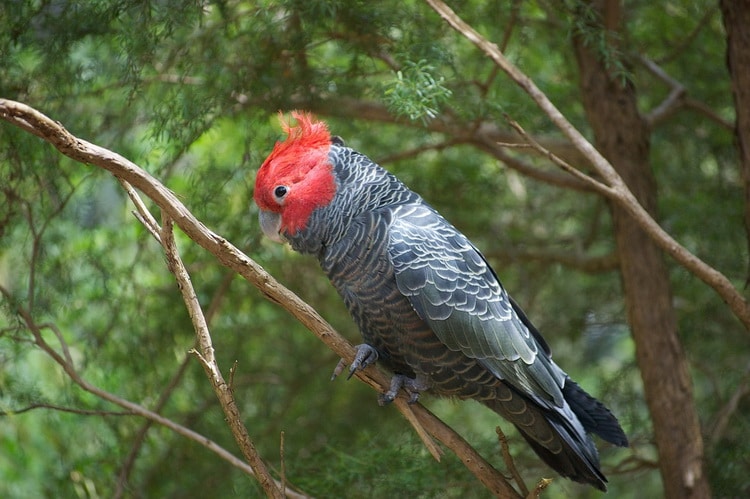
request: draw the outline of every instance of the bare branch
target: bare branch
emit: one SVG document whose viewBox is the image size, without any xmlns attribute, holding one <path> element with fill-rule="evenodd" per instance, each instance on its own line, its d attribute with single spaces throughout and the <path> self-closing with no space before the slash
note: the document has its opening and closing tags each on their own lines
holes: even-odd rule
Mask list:
<svg viewBox="0 0 750 499">
<path fill-rule="evenodd" d="M 52 330 L 60 345 L 65 361 L 73 367 L 74 363 L 68 347 L 67 343 L 63 337 L 62 333 L 56 325 L 52 323 L 46 323 L 38 325 L 40 329 L 48 329 Z"/>
<path fill-rule="evenodd" d="M 511 454 L 507 438 L 501 428 L 497 425 L 496 429 L 496 433 L 500 444 L 503 457 L 505 464 L 514 480 L 520 489 L 522 495 L 527 496 L 530 494 L 524 481 L 515 465 L 515 463 Z"/>
<path fill-rule="evenodd" d="M 145 420 L 132 440 L 132 446 L 118 473 L 116 489 L 113 498 L 118 499 L 123 497 L 128 480 L 136 459 L 145 441 L 146 434 L 153 424 L 152 420 Z M 161 412 L 186 372 L 191 358 L 186 355 L 160 395 L 153 409 L 157 413 Z M 207 308 L 206 314 L 206 322 L 210 324 L 225 296 L 231 282 L 235 274 L 231 272 L 227 272 Z M 230 375 L 230 390 L 232 386 L 232 379 Z M 135 198 L 140 199 L 134 190 Z M 158 237 L 158 224 L 156 233 Z M 230 369 L 230 374 L 235 372 Z"/>
<path fill-rule="evenodd" d="M 496 63 L 517 85 L 523 89 L 591 164 L 606 186 L 606 196 L 628 213 L 659 247 L 706 284 L 715 290 L 728 305 L 734 314 L 743 324 L 750 333 L 750 306 L 728 278 L 682 246 L 652 218 L 648 212 L 643 208 L 613 167 L 594 147 L 565 117 L 532 80 L 509 61 L 502 53 L 495 44 L 485 38 L 465 22 L 441 0 L 425 0 L 429 5 L 454 29 L 474 44 Z"/>
<path fill-rule="evenodd" d="M 538 151 L 559 167 L 579 180 L 583 183 L 592 187 L 597 192 L 607 197 L 610 193 L 610 188 L 604 184 L 577 169 L 545 148 L 534 139 L 522 128 L 520 124 L 506 116 L 509 123 L 524 139 L 531 147 Z"/>
<path fill-rule="evenodd" d="M 397 398 L 394 402 L 402 414 L 413 427 L 424 444 L 435 460 L 439 462 L 443 453 L 441 449 L 434 442 L 412 410 L 411 405 L 403 398 Z"/>
<path fill-rule="evenodd" d="M 518 499 L 522 497 L 495 468 L 490 465 L 482 456 L 457 433 L 439 419 L 421 404 L 415 403 L 411 407 L 423 426 L 438 440 L 448 447 L 461 459 L 464 464 L 484 485 L 494 495 L 499 498 L 509 498 Z"/>
<path fill-rule="evenodd" d="M 639 60 L 649 71 L 668 85 L 671 89 L 667 97 L 655 108 L 650 111 L 646 117 L 647 122 L 652 128 L 659 123 L 667 119 L 677 112 L 680 107 L 684 105 L 686 95 L 686 91 L 685 87 L 671 76 L 653 61 L 644 56 L 640 56 Z"/>
<path fill-rule="evenodd" d="M 644 66 L 653 74 L 671 88 L 670 92 L 666 98 L 656 107 L 649 112 L 646 116 L 647 123 L 653 128 L 673 115 L 681 108 L 690 109 L 699 113 L 713 121 L 718 125 L 727 130 L 734 131 L 734 126 L 732 122 L 723 118 L 713 109 L 706 104 L 688 96 L 686 87 L 671 76 L 655 62 L 644 56 L 640 56 L 639 59 Z"/>
<path fill-rule="evenodd" d="M 485 140 L 472 141 L 473 145 L 493 156 L 510 168 L 530 178 L 552 185 L 581 192 L 595 192 L 591 186 L 568 174 L 557 170 L 550 170 L 538 168 L 527 161 L 525 161 L 514 155 L 509 154 L 506 150 L 507 148 L 520 149 L 518 148 L 534 150 L 528 143 L 491 143 Z"/>
<path fill-rule="evenodd" d="M 128 182 L 121 178 L 117 179 L 137 209 L 133 214 L 142 224 L 153 237 L 161 244 L 160 229 L 158 224 L 143 202 L 138 194 Z"/>
</svg>

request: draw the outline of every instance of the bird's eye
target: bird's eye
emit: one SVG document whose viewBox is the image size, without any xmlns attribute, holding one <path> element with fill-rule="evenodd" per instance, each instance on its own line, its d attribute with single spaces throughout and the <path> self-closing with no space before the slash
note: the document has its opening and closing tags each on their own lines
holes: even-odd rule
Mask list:
<svg viewBox="0 0 750 499">
<path fill-rule="evenodd" d="M 275 188 L 273 192 L 275 198 L 277 202 L 281 202 L 285 197 L 287 194 L 289 190 L 287 186 L 282 185 L 275 187 Z"/>
</svg>

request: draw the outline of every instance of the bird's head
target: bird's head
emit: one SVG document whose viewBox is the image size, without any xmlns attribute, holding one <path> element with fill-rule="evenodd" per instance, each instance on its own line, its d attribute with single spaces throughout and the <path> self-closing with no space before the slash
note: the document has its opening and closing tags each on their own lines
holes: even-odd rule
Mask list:
<svg viewBox="0 0 750 499">
<path fill-rule="evenodd" d="M 306 228 L 311 214 L 316 208 L 328 205 L 336 194 L 336 183 L 332 166 L 328 157 L 331 144 L 331 137 L 326 124 L 317 120 L 310 114 L 293 110 L 292 116 L 296 121 L 296 126 L 280 118 L 282 127 L 287 134 L 287 138 L 282 142 L 277 142 L 271 153 L 263 163 L 258 171 L 255 184 L 254 199 L 260 210 L 260 222 L 263 232 L 272 239 L 281 243 L 284 237 L 293 235 Z"/>
</svg>

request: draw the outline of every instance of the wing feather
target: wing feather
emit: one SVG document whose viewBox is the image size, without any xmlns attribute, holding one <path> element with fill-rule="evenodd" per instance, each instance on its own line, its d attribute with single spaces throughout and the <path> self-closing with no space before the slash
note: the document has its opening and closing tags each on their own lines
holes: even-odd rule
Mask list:
<svg viewBox="0 0 750 499">
<path fill-rule="evenodd" d="M 479 360 L 492 373 L 543 404 L 563 405 L 562 389 L 566 375 L 550 358 L 547 346 L 525 316 L 511 299 L 482 255 L 469 240 L 427 205 L 407 205 L 396 208 L 389 231 L 388 249 L 399 289 L 410 301 L 414 309 L 448 348 Z"/>
</svg>

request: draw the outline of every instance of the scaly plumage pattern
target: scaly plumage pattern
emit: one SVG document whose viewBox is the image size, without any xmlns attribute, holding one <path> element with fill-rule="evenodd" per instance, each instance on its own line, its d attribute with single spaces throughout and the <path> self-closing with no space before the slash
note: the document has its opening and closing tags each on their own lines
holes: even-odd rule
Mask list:
<svg viewBox="0 0 750 499">
<path fill-rule="evenodd" d="M 580 388 L 553 361 L 544 339 L 501 285 L 498 278 L 476 246 L 394 176 L 363 155 L 330 138 L 325 125 L 302 113 L 293 113 L 300 126 L 286 128 L 290 139 L 278 145 L 259 170 L 254 198 L 261 209 L 261 227 L 271 238 L 288 241 L 295 250 L 317 256 L 322 268 L 343 299 L 364 338 L 352 369 L 363 368 L 376 359 L 395 374 L 392 392 L 402 386 L 415 398 L 425 389 L 436 395 L 478 400 L 514 424 L 540 457 L 563 476 L 606 490 L 606 479 L 600 470 L 597 449 L 587 433 L 595 433 L 615 445 L 626 446 L 628 441 L 615 417 L 603 405 Z"/>
</svg>

